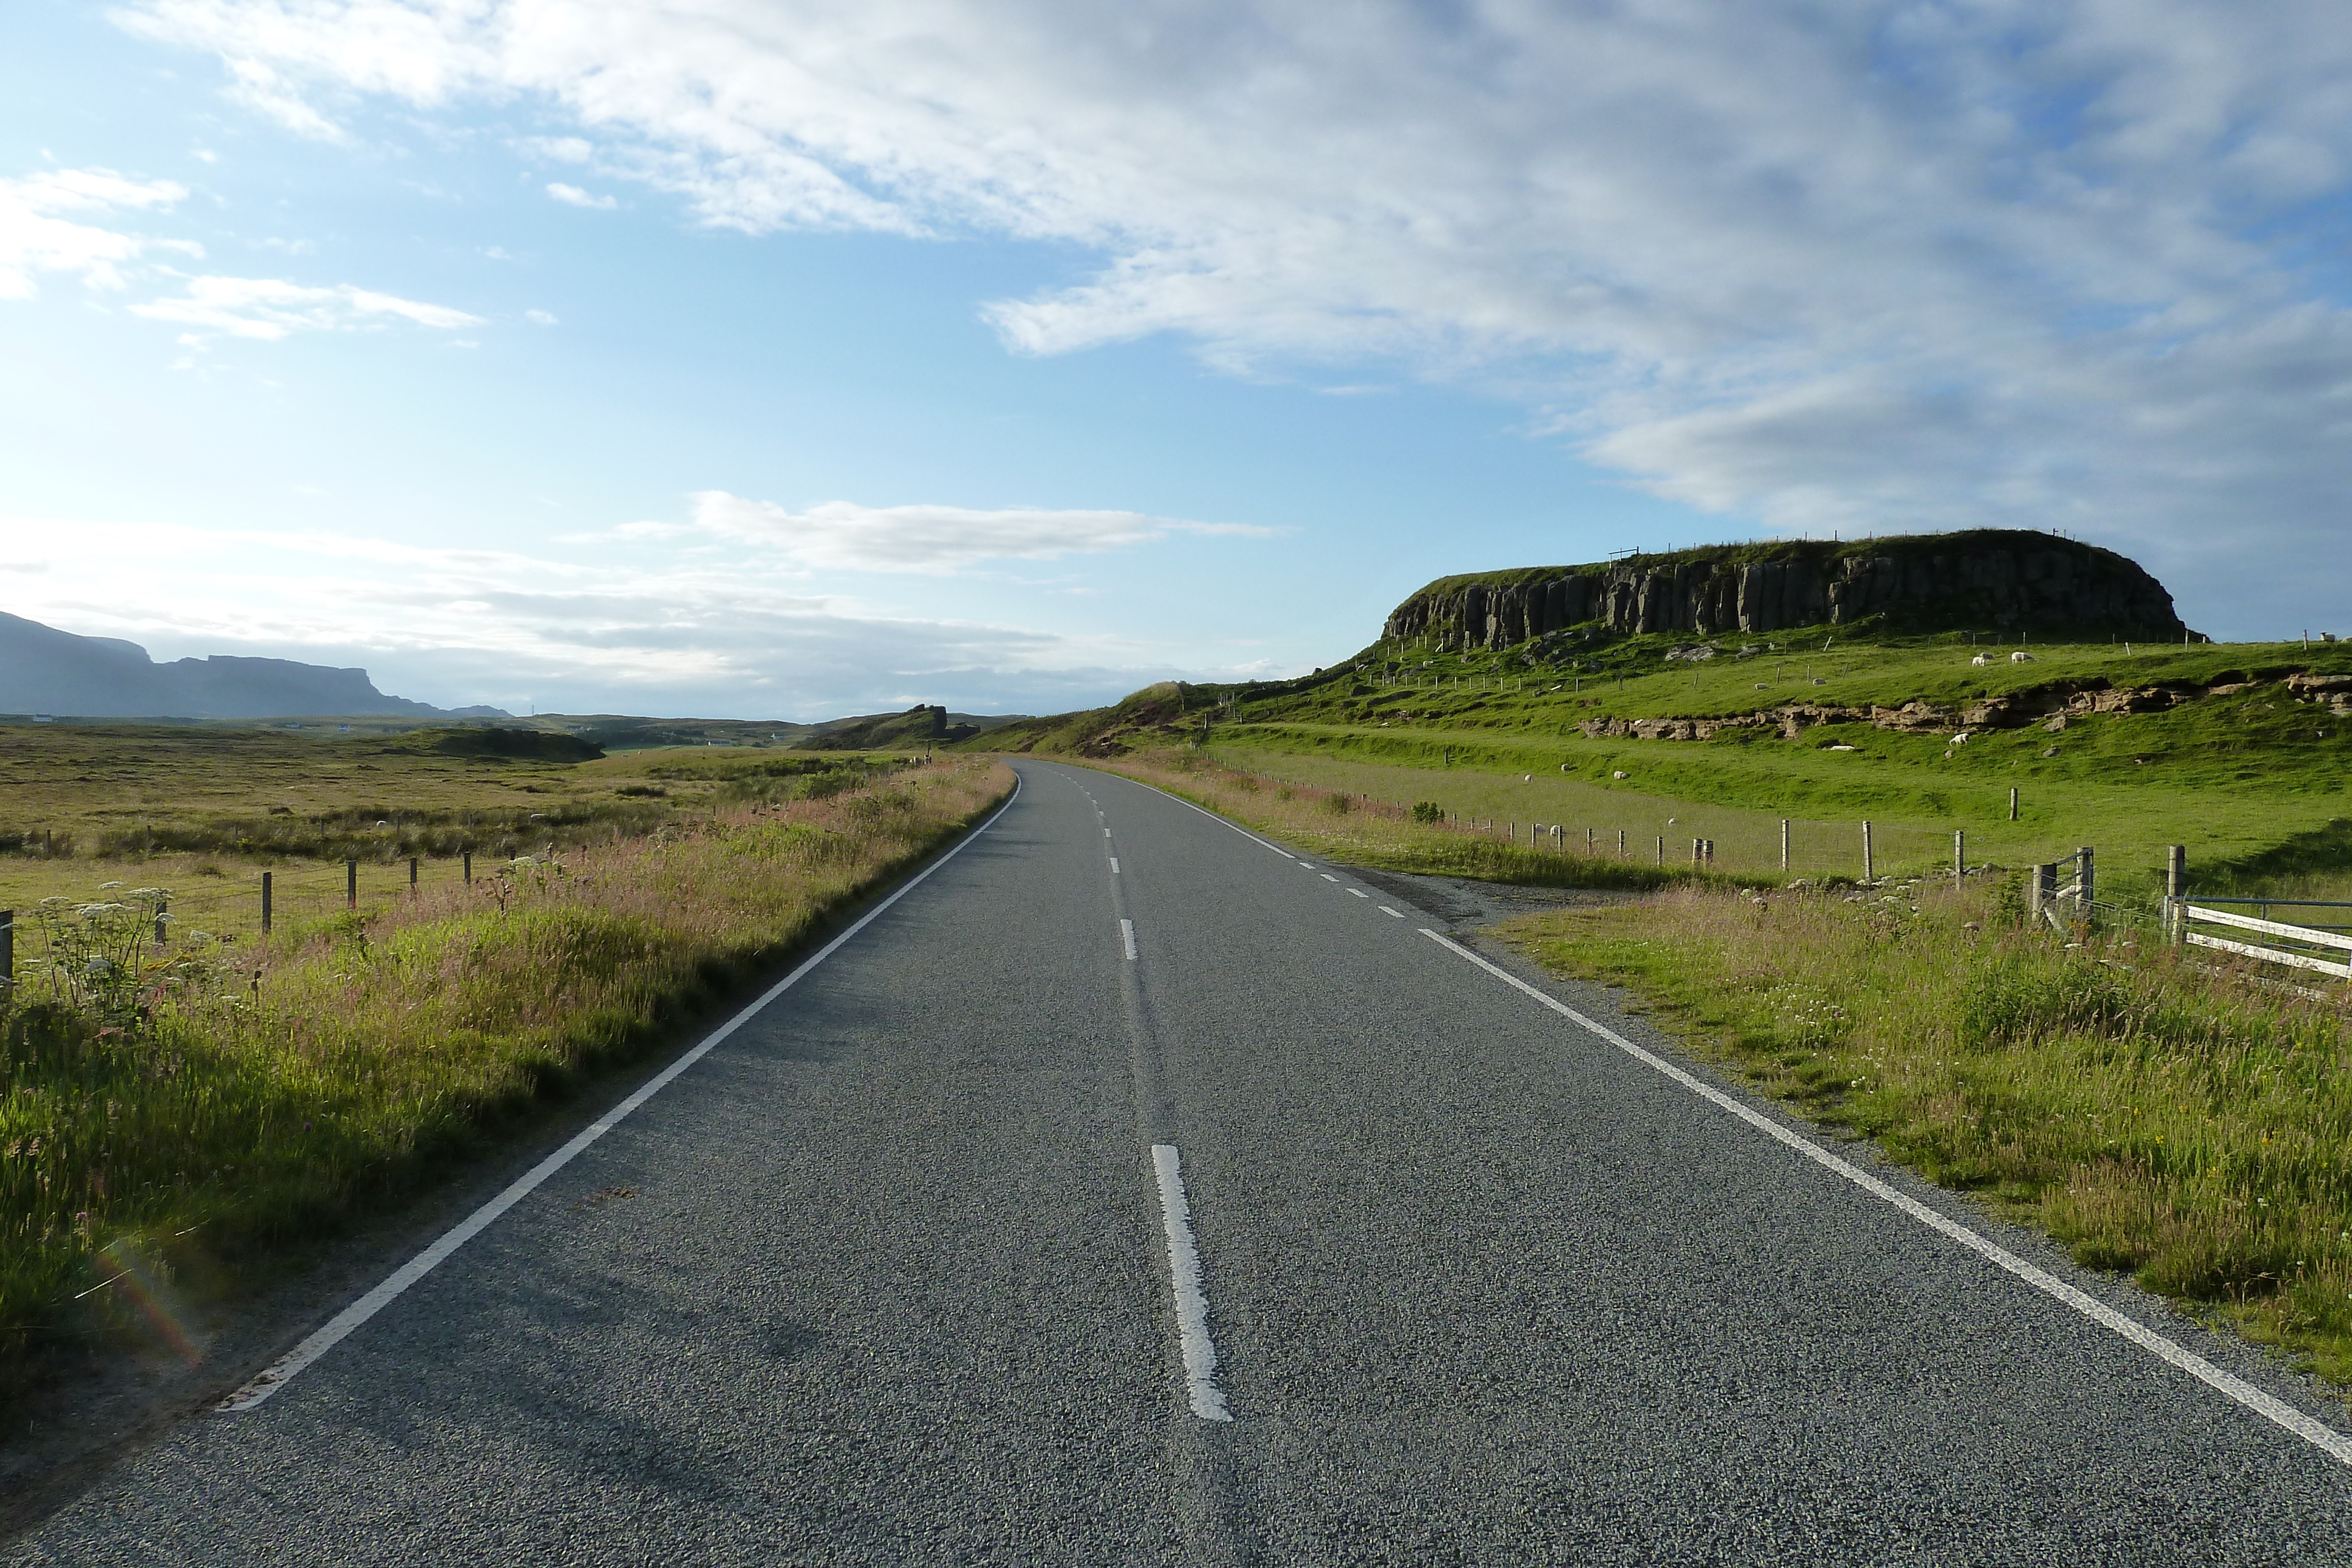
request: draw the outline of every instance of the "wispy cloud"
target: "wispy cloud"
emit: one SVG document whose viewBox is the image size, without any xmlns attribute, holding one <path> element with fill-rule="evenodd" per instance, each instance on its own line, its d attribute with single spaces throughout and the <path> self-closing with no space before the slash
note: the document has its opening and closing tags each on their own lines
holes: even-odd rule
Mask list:
<svg viewBox="0 0 2352 1568">
<path fill-rule="evenodd" d="M 2046 520 L 2222 564 L 2302 542 L 2352 486 L 2340 410 L 2352 396 L 2352 284 L 2343 262 L 2352 183 L 2352 32 L 2323 0 L 2228 9 L 2180 0 L 1926 6 L 1889 0 L 1813 6 L 1290 5 L 1228 0 L 1111 18 L 1039 0 L 939 6 L 925 0 L 715 0 L 691 7 L 614 7 L 587 0 L 423 6 L 388 0 L 131 0 L 131 26 L 217 54 L 236 92 L 290 125 L 342 95 L 383 95 L 426 112 L 523 96 L 566 118 L 570 162 L 679 196 L 709 225 L 1003 235 L 1086 246 L 1101 259 L 1090 278 L 990 306 L 987 317 L 1015 350 L 1055 354 L 1162 331 L 1188 335 L 1218 365 L 1349 365 L 1459 381 L 1518 398 L 1557 435 L 1662 495 L 1788 528 Z"/>
<path fill-rule="evenodd" d="M 240 651 L 368 666 L 386 690 L 447 704 L 533 700 L 547 707 L 814 718 L 938 700 L 966 707 L 1056 710 L 1104 699 L 1177 672 L 1164 649 L 1111 637 L 1075 636 L 997 622 L 913 616 L 850 595 L 813 590 L 783 568 L 737 549 L 718 559 L 680 554 L 653 562 L 586 545 L 558 553 L 472 549 L 320 532 L 202 529 L 176 525 L 0 517 L 0 537 L 72 537 L 79 549 L 12 588 L 11 610 L 73 631 L 139 640 L 163 655 Z"/>
<path fill-rule="evenodd" d="M 186 195 L 185 188 L 171 181 L 139 181 L 102 169 L 55 170 L 18 179 L 0 179 L 0 299 L 28 299 L 37 293 L 37 274 L 50 272 L 75 275 L 89 287 L 118 290 L 127 286 L 123 268 L 155 249 L 201 256 L 203 248 L 192 242 L 152 238 L 86 220 L 125 213 L 165 212 Z"/>
<path fill-rule="evenodd" d="M 572 206 L 594 210 L 611 210 L 618 206 L 617 199 L 607 193 L 593 194 L 578 186 L 560 182 L 547 183 L 546 193 L 557 201 Z"/>
<path fill-rule="evenodd" d="M 349 330 L 402 321 L 428 329 L 446 329 L 481 324 L 481 319 L 453 308 L 410 300 L 352 286 L 311 287 L 283 280 L 209 276 L 187 278 L 183 295 L 133 304 L 130 308 L 134 315 L 247 340 L 278 340 L 299 331 Z"/>
<path fill-rule="evenodd" d="M 1265 537 L 1273 531 L 1249 525 L 1202 523 L 1112 510 L 1014 508 L 986 510 L 934 505 L 872 507 L 835 500 L 798 510 L 710 490 L 694 497 L 693 526 L 709 534 L 768 549 L 803 569 L 948 575 L 996 560 L 1043 559 L 1132 548 L 1177 533 Z"/>
</svg>

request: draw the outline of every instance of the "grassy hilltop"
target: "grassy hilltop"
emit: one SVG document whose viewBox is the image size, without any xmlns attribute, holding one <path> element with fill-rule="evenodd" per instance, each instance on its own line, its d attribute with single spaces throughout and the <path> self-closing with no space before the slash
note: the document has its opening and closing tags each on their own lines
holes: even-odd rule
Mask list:
<svg viewBox="0 0 2352 1568">
<path fill-rule="evenodd" d="M 1326 670 L 1289 682 L 1150 687 L 1111 707 L 1013 724 L 967 744 L 976 749 L 1113 756 L 1182 741 L 1271 777 L 1387 800 L 1436 801 L 1456 816 L 1566 826 L 1686 852 L 1690 837 L 1712 837 L 1726 869 L 1778 870 L 1780 819 L 1798 822 L 1798 869 L 1859 871 L 1859 821 L 1872 820 L 1880 871 L 1948 862 L 1954 830 L 1969 833 L 1971 854 L 2013 865 L 2094 844 L 2117 876 L 2147 880 L 2168 842 L 2188 844 L 2194 874 L 2223 881 L 2352 869 L 2345 786 L 2352 752 L 2351 688 L 2314 687 L 2310 677 L 2352 676 L 2352 644 L 2020 641 L 2019 633 L 1914 632 L 1883 617 L 1860 626 L 1818 625 L 1766 634 L 1612 633 L 1594 623 L 1507 647 L 1435 651 L 1426 639 L 1384 638 Z"/>
</svg>

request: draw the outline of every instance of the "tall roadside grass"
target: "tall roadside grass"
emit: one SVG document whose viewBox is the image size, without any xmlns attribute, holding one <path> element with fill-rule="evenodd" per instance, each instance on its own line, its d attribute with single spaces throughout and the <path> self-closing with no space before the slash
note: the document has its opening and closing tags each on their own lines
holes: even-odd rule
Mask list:
<svg viewBox="0 0 2352 1568">
<path fill-rule="evenodd" d="M 1223 764 L 1192 747 L 1171 747 L 1107 759 L 1071 758 L 1066 760 L 1147 782 L 1310 852 L 1359 866 L 1530 885 L 1644 890 L 1685 884 L 1746 885 L 1767 880 L 1695 869 L 1686 864 L 1645 862 L 1637 852 L 1621 859 L 1612 839 L 1601 852 L 1586 853 L 1581 832 L 1556 841 L 1529 837 L 1530 822 L 1514 823 L 1517 837 L 1506 837 L 1504 825 L 1439 815 L 1433 820 L 1416 820 L 1412 810 L 1351 792 L 1268 778 Z"/>
<path fill-rule="evenodd" d="M 488 1146 L 550 1096 L 676 1038 L 677 1027 L 785 957 L 833 914 L 940 843 L 1007 793 L 1012 779 L 1003 765 L 959 758 L 817 799 L 730 805 L 654 833 L 510 863 L 470 886 L 446 885 L 386 907 L 283 925 L 265 944 L 212 947 L 184 938 L 131 1005 L 93 1006 L 87 956 L 50 974 L 36 969 L 0 1018 L 0 1404 L 60 1347 L 131 1332 L 142 1321 L 187 1355 L 201 1354 L 184 1316 L 160 1308 L 179 1284 L 233 1292 L 253 1262 L 415 1193 L 462 1155 Z M 124 904 L 90 904 L 89 922 L 121 921 Z"/>
<path fill-rule="evenodd" d="M 2229 1321 L 2338 1385 L 2352 1385 L 2352 1025 L 2345 996 L 2295 988 L 2126 932 L 2075 944 L 2016 921 L 2016 884 L 1910 883 L 1896 894 L 1748 894 L 1687 887 L 1630 905 L 1566 911 L 1517 921 L 1500 930 L 1553 970 L 1630 988 L 1659 1006 L 1672 1028 L 1820 1122 L 1875 1138 L 1890 1156 L 1938 1184 L 1982 1195 L 2007 1217 L 2043 1229 L 2088 1267 L 2132 1271 L 2143 1286 Z"/>
</svg>

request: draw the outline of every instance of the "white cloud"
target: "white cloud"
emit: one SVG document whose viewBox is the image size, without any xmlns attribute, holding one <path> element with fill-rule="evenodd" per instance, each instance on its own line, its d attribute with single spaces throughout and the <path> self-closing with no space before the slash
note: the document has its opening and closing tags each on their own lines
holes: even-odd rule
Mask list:
<svg viewBox="0 0 2352 1568">
<path fill-rule="evenodd" d="M 992 560 L 1055 559 L 1065 555 L 1098 553 L 1152 542 L 1172 533 L 1263 536 L 1272 531 L 1245 525 L 1197 523 L 1113 510 L 1015 508 L 983 510 L 933 505 L 872 507 L 830 501 L 799 511 L 709 490 L 694 497 L 694 523 L 704 532 L 728 539 L 767 547 L 803 569 L 948 575 Z"/>
<path fill-rule="evenodd" d="M 138 303 L 130 308 L 133 314 L 247 340 L 278 340 L 301 330 L 346 330 L 399 320 L 431 329 L 445 329 L 480 324 L 480 319 L 452 308 L 414 301 L 351 286 L 312 287 L 284 280 L 205 276 L 187 278 L 184 295 Z"/>
<path fill-rule="evenodd" d="M 1549 427 L 1661 494 L 1789 528 L 2039 521 L 2226 566 L 2331 528 L 2352 478 L 2352 341 L 2342 234 L 2352 194 L 2352 35 L 2324 0 L 2228 8 L 2182 0 L 1619 5 L 1208 1 L 1087 13 L 1051 0 L 704 0 L 693 6 L 614 6 L 593 0 L 133 0 L 129 26 L 219 55 L 237 92 L 289 124 L 340 95 L 383 95 L 426 111 L 525 97 L 568 120 L 565 161 L 679 194 L 703 222 L 757 231 L 795 226 L 1004 235 L 1085 246 L 1101 258 L 1093 277 L 990 307 L 989 319 L 1017 350 L 1055 354 L 1160 331 L 1191 335 L 1215 362 L 1238 368 L 1388 361 L 1421 376 L 1476 380 L 1536 406 Z"/>
<path fill-rule="evenodd" d="M 524 311 L 525 319 L 534 324 L 543 326 L 553 326 L 558 324 L 558 318 L 552 313 L 540 308 L 530 308 Z"/>
<path fill-rule="evenodd" d="M 201 247 L 187 242 L 160 241 L 78 219 L 109 216 L 122 211 L 151 212 L 167 210 L 187 194 L 184 188 L 170 181 L 141 182 L 101 169 L 52 171 L 18 179 L 0 179 L 0 299 L 29 299 L 37 291 L 36 275 L 44 272 L 75 274 L 90 287 L 119 290 L 126 286 L 122 268 L 155 248 L 201 256 Z"/>
<path fill-rule="evenodd" d="M 578 207 L 594 210 L 611 210 L 618 205 L 617 199 L 608 194 L 593 194 L 579 187 L 556 181 L 546 185 L 547 193 L 557 201 Z"/>
<path fill-rule="evenodd" d="M 1058 711 L 1106 699 L 1174 673 L 1162 650 L 1111 638 L 1067 636 L 1018 625 L 911 615 L 840 594 L 816 592 L 740 552 L 724 559 L 619 560 L 587 549 L 555 555 L 435 547 L 367 537 L 0 516 L 0 537 L 75 538 L 75 557 L 11 587 L 11 611 L 81 633 L 131 638 L 163 658 L 214 653 L 256 653 L 368 668 L 382 690 L 446 705 L 534 699 L 541 709 L 818 718 L 942 701 L 969 711 Z"/>
</svg>

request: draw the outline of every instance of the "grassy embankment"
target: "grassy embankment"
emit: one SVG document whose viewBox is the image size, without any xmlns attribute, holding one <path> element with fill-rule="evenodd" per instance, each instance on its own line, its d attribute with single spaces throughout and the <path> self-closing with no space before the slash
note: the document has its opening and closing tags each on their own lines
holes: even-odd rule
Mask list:
<svg viewBox="0 0 2352 1568">
<path fill-rule="evenodd" d="M 1654 1004 L 1664 1027 L 1819 1122 L 1876 1140 L 1892 1157 L 1940 1185 L 1979 1194 L 2004 1216 L 2052 1234 L 2084 1266 L 2133 1271 L 2142 1285 L 2229 1322 L 2339 1385 L 2352 1385 L 2352 1030 L 2342 999 L 2302 994 L 2126 934 L 2078 946 L 2018 924 L 2015 888 L 1934 879 L 1887 897 L 1675 891 L 1633 905 L 1567 911 L 1514 922 L 1499 931 L 1555 971 L 1629 988 Z"/>
<path fill-rule="evenodd" d="M 1445 655 L 1385 643 L 1320 676 L 1273 686 L 1152 688 L 1113 708 L 1025 722 L 981 738 L 971 748 L 1059 751 L 1098 758 L 1205 736 L 1212 753 L 1245 771 L 1387 801 L 1433 800 L 1458 817 L 1562 825 L 1580 849 L 1587 828 L 1612 859 L 1622 832 L 1631 862 L 1687 861 L 1692 838 L 1715 840 L 1719 871 L 1778 874 L 1780 819 L 1792 819 L 1793 874 L 1860 874 L 1861 821 L 1870 820 L 1880 874 L 1948 867 L 1955 829 L 1967 832 L 1970 863 L 2025 864 L 2095 845 L 2106 890 L 2122 900 L 2152 894 L 2166 844 L 2187 844 L 2195 888 L 2352 897 L 2351 719 L 2285 688 L 2284 673 L 2352 674 L 2352 646 L 2224 643 L 2150 651 L 2105 645 L 2035 646 L 2032 664 L 1969 664 L 1974 649 L 1952 637 L 1864 642 L 1807 634 L 1812 653 L 1783 648 L 1741 660 L 1738 637 L 1719 639 L 1730 651 L 1698 664 L 1662 661 L 1674 638 L 1629 637 L 1538 669 L 1518 651 Z M 1582 724 L 1639 718 L 1719 719 L 1794 705 L 1894 709 L 1914 702 L 1949 709 L 1954 718 L 1911 733 L 1853 721 L 1805 727 L 1791 739 L 1772 727 L 1729 728 L 1693 740 L 1587 737 Z M 2068 716 L 2058 730 L 2036 722 L 1989 728 L 1958 721 L 1968 704 L 2045 691 L 2172 685 L 2199 693 L 2244 680 L 2249 690 L 2195 696 L 2166 711 Z M 2009 821 L 2011 789 L 2020 791 L 2019 820 Z"/>
<path fill-rule="evenodd" d="M 1359 794 L 1250 773 L 1192 747 L 1167 746 L 1107 758 L 1084 758 L 1085 764 L 1154 785 L 1313 855 L 1376 869 L 1538 885 L 1646 889 L 1696 883 L 1727 885 L 1768 885 L 1769 877 L 1694 871 L 1686 864 L 1654 865 L 1560 850 L 1530 847 L 1523 831 L 1517 841 L 1466 823 L 1428 823 L 1412 821 L 1407 809 L 1365 800 Z"/>
<path fill-rule="evenodd" d="M 1860 821 L 1872 820 L 1880 872 L 1948 866 L 1953 830 L 1968 832 L 1971 856 L 2014 866 L 2095 845 L 2117 890 L 2151 888 L 2166 843 L 2187 844 L 2193 874 L 2206 890 L 2352 867 L 2346 791 L 2352 767 L 2352 725 L 2322 701 L 2298 702 L 2279 680 L 2289 670 L 2352 674 L 2352 648 L 2213 643 L 2154 651 L 2098 645 L 2034 647 L 2034 663 L 1970 665 L 1971 648 L 1951 638 L 1918 639 L 1662 665 L 1654 637 L 1610 646 L 1591 671 L 1527 671 L 1511 653 L 1437 657 L 1426 670 L 1400 649 L 1375 647 L 1359 670 L 1296 693 L 1239 703 L 1234 722 L 1213 727 L 1212 742 L 1250 769 L 1387 798 L 1433 799 L 1467 813 L 1626 831 L 1633 841 L 1715 837 L 1725 869 L 1778 870 L 1778 819 L 1795 818 L 1796 870 L 1860 872 Z M 1956 720 L 1911 734 L 1858 722 L 1807 727 L 1791 739 L 1769 727 L 1720 730 L 1704 741 L 1585 737 L 1585 721 L 1661 717 L 1716 719 L 1800 703 L 1857 708 L 1928 703 L 1959 713 L 1969 703 L 2060 685 L 2206 687 L 2252 681 L 2248 691 L 2195 697 L 2167 711 L 2069 716 L 2063 727 L 1971 727 Z M 2020 820 L 2008 821 L 2010 789 L 2020 790 Z"/>
<path fill-rule="evenodd" d="M 443 874 L 409 898 L 404 875 L 357 911 L 341 910 L 339 865 L 331 910 L 280 915 L 276 930 L 152 944 L 148 901 L 105 883 L 157 887 L 200 852 L 232 883 L 289 856 L 235 853 L 235 824 L 284 823 L 266 813 L 293 785 L 261 769 L 240 800 L 235 754 L 208 753 L 187 781 L 196 810 L 176 819 L 165 809 L 173 783 L 140 736 L 87 756 L 136 776 L 158 837 L 220 828 L 227 847 L 151 857 L 0 858 L 18 884 L 63 885 L 100 908 L 50 915 L 72 940 L 128 936 L 137 977 L 46 976 L 34 921 L 18 932 L 19 989 L 0 1027 L 0 1360 L 13 1375 L 61 1346 L 153 1331 L 196 1355 L 190 1319 L 156 1308 L 174 1293 L 231 1297 L 257 1260 L 413 1193 L 570 1085 L 656 1047 L 711 1002 L 779 961 L 835 911 L 940 842 L 1010 788 L 1006 771 L 977 758 L 889 768 L 863 760 L 687 751 L 455 776 L 431 753 L 388 754 L 368 743 L 304 755 L 302 814 L 315 828 L 383 810 L 382 854 L 441 812 L 471 815 L 476 831 L 515 826 L 511 847 L 541 852 L 502 865 L 478 859 L 472 887 Z M 571 841 L 544 854 L 547 827 L 508 798 L 520 791 L 534 804 L 571 803 Z M 657 820 L 592 810 L 607 800 L 661 808 Z M 362 807 L 324 782 L 338 770 L 367 789 Z"/>
</svg>

